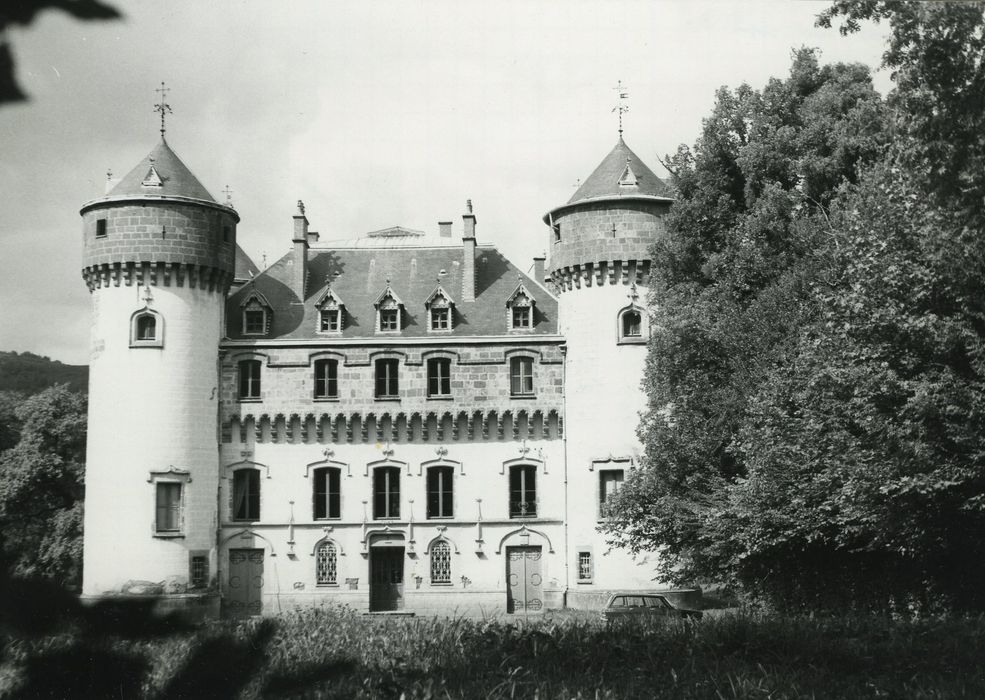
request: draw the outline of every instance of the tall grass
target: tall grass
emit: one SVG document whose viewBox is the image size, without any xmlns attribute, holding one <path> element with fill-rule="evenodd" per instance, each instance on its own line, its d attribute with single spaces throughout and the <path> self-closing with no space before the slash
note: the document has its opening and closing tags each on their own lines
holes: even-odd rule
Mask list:
<svg viewBox="0 0 985 700">
<path fill-rule="evenodd" d="M 193 632 L 135 642 L 111 641 L 115 647 L 150 664 L 134 694 L 146 697 L 425 698 L 505 699 L 728 698 L 930 698 L 985 697 L 985 620 L 976 618 L 894 621 L 882 618 L 782 618 L 730 612 L 694 623 L 678 620 L 624 621 L 606 626 L 592 616 L 556 614 L 525 623 L 460 619 L 367 617 L 339 607 L 303 609 L 274 619 L 213 624 Z M 8 663 L 8 680 L 17 667 Z M 47 650 L 60 642 L 48 638 Z M 31 650 L 21 648 L 22 662 Z"/>
</svg>

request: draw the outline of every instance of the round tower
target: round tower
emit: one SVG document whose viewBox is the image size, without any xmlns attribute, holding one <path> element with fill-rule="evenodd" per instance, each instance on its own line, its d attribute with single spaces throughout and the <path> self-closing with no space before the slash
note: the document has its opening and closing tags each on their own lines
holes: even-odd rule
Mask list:
<svg viewBox="0 0 985 700">
<path fill-rule="evenodd" d="M 150 153 L 105 196 L 81 207 L 84 241 L 82 274 L 91 293 L 92 311 L 84 539 L 83 595 L 118 593 L 209 591 L 215 568 L 218 462 L 218 345 L 222 332 L 224 299 L 234 276 L 238 215 L 231 207 L 219 205 L 162 138 Z"/>
<path fill-rule="evenodd" d="M 649 248 L 664 228 L 663 218 L 672 204 L 671 191 L 619 137 L 617 144 L 567 202 L 544 215 L 549 230 L 547 275 L 559 295 L 559 330 L 566 337 L 565 415 L 568 461 L 568 514 L 595 514 L 595 518 L 569 518 L 569 606 L 592 607 L 611 589 L 654 587 L 652 563 L 610 550 L 595 528 L 605 516 L 605 498 L 620 487 L 636 466 L 642 448 L 635 432 L 646 401 L 641 387 L 650 329 L 646 303 L 650 259 Z"/>
</svg>

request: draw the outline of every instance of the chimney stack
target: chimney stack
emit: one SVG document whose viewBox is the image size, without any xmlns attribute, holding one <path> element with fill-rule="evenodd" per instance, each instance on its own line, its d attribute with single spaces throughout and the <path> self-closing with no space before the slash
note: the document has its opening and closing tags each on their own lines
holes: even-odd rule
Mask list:
<svg viewBox="0 0 985 700">
<path fill-rule="evenodd" d="M 307 236 L 309 246 L 313 246 L 319 241 L 320 235 L 317 231 L 308 231 Z"/>
<path fill-rule="evenodd" d="M 448 221 L 443 221 L 438 223 L 439 229 L 439 234 L 441 238 L 452 238 L 452 222 Z"/>
<path fill-rule="evenodd" d="M 297 212 L 294 216 L 293 257 L 294 272 L 293 277 L 293 289 L 302 302 L 305 298 L 309 241 L 308 227 L 309 223 L 306 217 L 304 203 L 298 199 L 297 206 Z"/>
<path fill-rule="evenodd" d="M 545 266 L 546 256 L 542 255 L 533 258 L 534 266 L 534 277 L 537 282 L 543 285 L 545 282 Z"/>
<path fill-rule="evenodd" d="M 467 203 L 467 211 L 463 216 L 464 227 L 463 240 L 464 249 L 462 275 L 462 302 L 475 302 L 475 284 L 476 274 L 475 267 L 476 245 L 475 232 L 476 218 L 474 214 L 471 199 Z"/>
</svg>

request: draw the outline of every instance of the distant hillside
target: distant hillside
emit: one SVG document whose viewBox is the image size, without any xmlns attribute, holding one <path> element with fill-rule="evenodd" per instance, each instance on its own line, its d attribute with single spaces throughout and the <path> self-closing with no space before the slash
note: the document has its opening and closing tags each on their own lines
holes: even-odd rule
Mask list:
<svg viewBox="0 0 985 700">
<path fill-rule="evenodd" d="M 88 367 L 84 365 L 69 365 L 27 352 L 20 353 L 0 351 L 0 391 L 9 390 L 32 394 L 40 391 L 52 385 L 67 383 L 73 391 L 87 392 L 88 378 Z"/>
</svg>

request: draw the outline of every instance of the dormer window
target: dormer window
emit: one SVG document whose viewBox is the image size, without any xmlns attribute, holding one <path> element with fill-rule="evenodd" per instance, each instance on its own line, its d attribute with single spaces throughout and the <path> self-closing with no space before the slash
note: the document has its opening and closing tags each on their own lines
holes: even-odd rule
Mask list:
<svg viewBox="0 0 985 700">
<path fill-rule="evenodd" d="M 399 333 L 402 328 L 403 314 L 402 316 L 403 303 L 391 288 L 388 281 L 386 288 L 373 305 L 377 308 L 377 332 L 384 333 Z"/>
<path fill-rule="evenodd" d="M 242 304 L 242 335 L 252 335 L 256 336 L 265 335 L 269 332 L 272 310 L 264 296 L 254 289 Z"/>
<path fill-rule="evenodd" d="M 328 334 L 337 334 L 341 333 L 344 323 L 344 305 L 339 297 L 329 286 L 316 305 L 318 312 L 318 332 Z"/>
<path fill-rule="evenodd" d="M 424 302 L 428 311 L 429 321 L 428 329 L 432 332 L 448 332 L 452 330 L 454 301 L 439 284 Z"/>
<path fill-rule="evenodd" d="M 509 329 L 513 331 L 533 330 L 535 300 L 521 281 L 506 302 Z"/>
<path fill-rule="evenodd" d="M 135 313 L 131 318 L 130 341 L 131 347 L 163 347 L 163 321 L 159 315 L 147 307 Z"/>
</svg>

